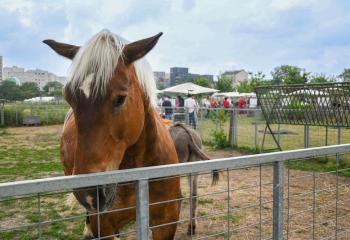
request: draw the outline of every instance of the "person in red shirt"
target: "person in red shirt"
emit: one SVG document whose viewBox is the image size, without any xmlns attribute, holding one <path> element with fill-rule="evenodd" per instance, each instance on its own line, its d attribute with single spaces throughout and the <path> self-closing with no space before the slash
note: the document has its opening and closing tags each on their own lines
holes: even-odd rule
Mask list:
<svg viewBox="0 0 350 240">
<path fill-rule="evenodd" d="M 240 110 L 239 109 L 239 114 L 244 114 L 244 111 L 242 109 L 245 107 L 246 103 L 245 99 L 242 97 L 241 97 L 238 102 L 238 107 Z"/>
<path fill-rule="evenodd" d="M 212 108 L 217 108 L 217 103 L 213 97 L 210 102 L 211 109 Z"/>
<path fill-rule="evenodd" d="M 225 108 L 229 108 L 230 103 L 229 102 L 228 97 L 225 97 L 224 101 L 223 102 L 223 107 Z"/>
</svg>

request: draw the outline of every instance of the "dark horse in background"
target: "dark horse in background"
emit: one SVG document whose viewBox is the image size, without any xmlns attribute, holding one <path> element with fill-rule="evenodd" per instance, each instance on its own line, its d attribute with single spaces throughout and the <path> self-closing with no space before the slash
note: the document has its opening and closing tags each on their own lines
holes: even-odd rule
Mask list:
<svg viewBox="0 0 350 240">
<path fill-rule="evenodd" d="M 202 147 L 202 142 L 200 136 L 191 128 L 180 123 L 176 123 L 176 124 L 169 127 L 169 131 L 172 138 L 174 142 L 176 150 L 180 163 L 191 162 L 203 160 L 210 160 L 209 156 L 203 152 Z M 193 191 L 190 191 L 190 195 L 192 204 L 191 215 L 191 221 L 188 227 L 187 235 L 194 235 L 196 227 L 196 214 L 198 202 L 198 198 L 197 194 L 198 190 L 198 175 L 193 173 L 192 177 L 189 177 L 189 184 Z M 219 179 L 219 171 L 214 170 L 212 174 L 212 185 L 216 185 Z"/>
<path fill-rule="evenodd" d="M 61 158 L 66 175 L 72 175 L 151 166 L 179 163 L 174 145 L 169 133 L 155 109 L 155 98 L 156 90 L 152 71 L 142 59 L 156 44 L 161 34 L 131 43 L 127 43 L 105 29 L 94 36 L 82 47 L 57 42 L 53 40 L 43 41 L 60 55 L 73 60 L 71 78 L 65 88 L 64 96 L 72 109 L 72 114 L 68 115 L 66 120 L 61 141 Z M 74 190 L 74 194 L 78 201 L 90 212 L 124 208 L 135 206 L 135 189 L 133 185 L 107 185 L 98 190 L 94 189 L 80 189 Z M 97 215 L 89 216 L 92 237 L 113 235 L 124 225 L 135 219 L 135 208 L 117 212 L 100 214 L 100 234 L 98 232 Z M 179 176 L 158 181 L 151 181 L 149 188 L 149 198 L 151 203 L 177 199 L 181 197 Z M 172 201 L 150 206 L 150 226 L 179 221 L 180 201 Z M 151 229 L 154 240 L 159 240 L 173 239 L 177 228 L 177 223 Z"/>
</svg>

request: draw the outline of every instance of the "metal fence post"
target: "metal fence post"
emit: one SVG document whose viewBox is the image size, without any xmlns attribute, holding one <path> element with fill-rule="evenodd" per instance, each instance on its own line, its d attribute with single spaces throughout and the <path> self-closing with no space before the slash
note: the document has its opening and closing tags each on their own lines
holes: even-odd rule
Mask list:
<svg viewBox="0 0 350 240">
<path fill-rule="evenodd" d="M 46 110 L 45 108 L 46 112 L 46 123 L 48 126 L 49 122 L 49 112 L 48 105 L 46 105 Z"/>
<path fill-rule="evenodd" d="M 231 136 L 230 142 L 232 146 L 237 146 L 237 114 L 235 110 L 236 109 L 232 109 L 232 116 L 230 118 L 231 123 L 230 124 L 231 128 L 230 130 L 231 134 L 230 138 Z"/>
<path fill-rule="evenodd" d="M 255 150 L 259 149 L 258 148 L 258 122 L 254 122 L 254 142 Z"/>
<path fill-rule="evenodd" d="M 136 182 L 136 224 L 137 240 L 145 240 L 149 239 L 148 228 L 149 230 L 149 189 L 148 180 L 146 179 L 141 179 Z"/>
<path fill-rule="evenodd" d="M 308 148 L 309 146 L 309 127 L 308 125 L 304 125 L 304 148 Z"/>
<path fill-rule="evenodd" d="M 283 198 L 284 176 L 284 168 L 282 160 L 274 163 L 274 167 L 273 188 L 273 239 L 276 240 L 283 239 Z"/>
<path fill-rule="evenodd" d="M 1 120 L 0 124 L 1 123 L 0 125 L 5 125 L 4 110 L 5 109 L 0 107 Z"/>
<path fill-rule="evenodd" d="M 15 115 L 16 121 L 16 125 L 19 125 L 18 112 L 18 108 L 16 104 L 16 111 Z"/>
</svg>

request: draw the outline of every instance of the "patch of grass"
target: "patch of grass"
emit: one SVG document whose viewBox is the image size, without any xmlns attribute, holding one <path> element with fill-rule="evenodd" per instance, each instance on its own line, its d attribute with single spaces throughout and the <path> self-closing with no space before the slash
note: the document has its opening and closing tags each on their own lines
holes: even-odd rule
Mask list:
<svg viewBox="0 0 350 240">
<path fill-rule="evenodd" d="M 218 220 L 226 221 L 228 220 L 232 223 L 236 224 L 237 223 L 242 219 L 242 216 L 233 214 L 232 213 L 228 215 L 222 215 L 215 218 Z"/>
<path fill-rule="evenodd" d="M 214 202 L 214 200 L 213 199 L 205 198 L 199 198 L 198 200 L 198 204 L 201 205 L 213 204 Z"/>
<path fill-rule="evenodd" d="M 6 136 L 11 134 L 5 129 L 0 129 L 0 136 Z"/>
<path fill-rule="evenodd" d="M 201 209 L 198 213 L 199 218 L 200 217 L 203 217 L 207 215 L 208 215 L 208 213 L 202 210 Z"/>
<path fill-rule="evenodd" d="M 63 172 L 63 167 L 59 160 L 59 146 L 51 146 L 42 149 L 38 149 L 25 147 L 19 147 L 3 149 L 0 149 L 0 156 L 3 156 L 0 160 L 0 179 L 3 181 L 15 180 L 17 177 L 32 178 L 37 178 L 42 176 L 46 173 L 51 172 Z"/>
<path fill-rule="evenodd" d="M 290 168 L 291 169 L 296 169 L 304 171 L 310 171 L 323 172 L 336 171 L 337 166 L 336 165 L 336 161 L 335 157 L 330 157 L 324 156 L 326 157 L 319 157 L 315 159 L 311 160 L 299 161 L 293 161 L 287 162 L 286 161 L 285 166 Z M 350 167 L 350 163 L 348 159 L 341 159 L 339 163 L 339 175 L 342 176 L 350 177 L 350 170 L 341 171 L 343 170 L 341 169 L 346 169 Z"/>
</svg>

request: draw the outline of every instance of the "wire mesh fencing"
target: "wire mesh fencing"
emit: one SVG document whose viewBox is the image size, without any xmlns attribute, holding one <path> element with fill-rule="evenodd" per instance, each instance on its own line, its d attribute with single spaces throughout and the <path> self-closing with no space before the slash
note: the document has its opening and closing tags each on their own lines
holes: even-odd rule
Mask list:
<svg viewBox="0 0 350 240">
<path fill-rule="evenodd" d="M 9 127 L 10 126 L 19 126 L 24 125 L 28 122 L 26 119 L 35 117 L 38 119 L 37 124 L 43 125 L 62 124 L 64 121 L 66 113 L 68 112 L 69 106 L 66 102 L 62 101 L 56 101 L 58 102 L 39 103 L 17 102 L 11 102 L 5 103 L 3 107 L 0 110 L 0 125 Z"/>
<path fill-rule="evenodd" d="M 346 164 L 350 150 L 350 144 L 237 157 L 197 162 L 74 176 L 60 177 L 0 184 L 0 239 L 81 239 L 85 228 L 85 234 L 92 239 L 111 239 L 116 236 L 122 239 L 162 239 L 159 234 L 162 230 L 177 227 L 175 239 L 350 239 L 350 208 L 349 204 L 350 196 L 350 169 Z M 116 188 L 117 197 L 129 192 L 126 204 L 119 204 L 118 200 L 109 209 L 104 203 L 106 186 Z M 170 199 L 156 197 L 161 193 L 174 191 L 165 187 L 165 181 L 177 181 L 180 179 L 182 194 Z M 74 204 L 66 199 L 73 191 L 76 196 L 90 191 L 96 193 L 84 203 L 93 207 L 88 211 L 78 203 Z M 321 172 L 317 167 L 321 161 L 336 166 L 335 170 Z M 211 170 L 220 170 L 220 180 L 217 185 L 211 186 Z M 181 208 L 179 217 L 166 217 L 180 204 Z"/>
<path fill-rule="evenodd" d="M 236 147 L 258 152 L 262 150 L 272 150 L 276 149 L 276 144 L 272 137 L 271 133 L 266 128 L 266 122 L 261 109 L 251 108 L 243 109 L 231 108 L 227 109 L 219 108 L 199 108 L 196 112 L 196 126 L 189 122 L 189 114 L 185 108 L 172 108 L 171 114 L 167 117 L 175 123 L 183 123 L 196 129 L 204 142 L 215 146 L 216 142 L 221 140 L 223 148 L 228 147 Z M 288 124 L 270 124 L 272 131 L 283 150 L 287 150 L 338 144 L 343 143 L 348 143 L 350 139 L 350 132 L 349 128 L 345 128 L 326 126 L 292 125 Z"/>
</svg>

